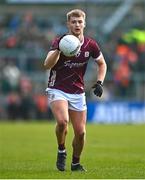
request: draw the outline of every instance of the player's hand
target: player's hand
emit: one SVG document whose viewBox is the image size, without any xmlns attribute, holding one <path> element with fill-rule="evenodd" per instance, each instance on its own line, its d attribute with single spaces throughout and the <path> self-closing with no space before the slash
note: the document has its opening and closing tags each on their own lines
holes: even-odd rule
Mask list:
<svg viewBox="0 0 145 180">
<path fill-rule="evenodd" d="M 103 93 L 103 85 L 102 81 L 96 81 L 98 82 L 94 85 L 93 86 L 92 88 L 94 89 L 94 94 L 97 96 L 101 97 Z"/>
</svg>

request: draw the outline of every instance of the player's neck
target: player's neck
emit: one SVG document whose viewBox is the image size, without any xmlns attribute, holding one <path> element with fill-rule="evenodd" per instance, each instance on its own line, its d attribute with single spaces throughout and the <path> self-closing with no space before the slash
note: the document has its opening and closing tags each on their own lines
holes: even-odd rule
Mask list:
<svg viewBox="0 0 145 180">
<path fill-rule="evenodd" d="M 79 35 L 78 37 L 81 43 L 85 42 L 84 41 L 84 35 L 82 34 L 83 35 Z"/>
<path fill-rule="evenodd" d="M 80 41 L 82 44 L 84 41 L 84 35 L 82 34 L 77 35 L 70 33 L 68 34 L 71 34 L 77 37 Z"/>
<path fill-rule="evenodd" d="M 77 37 L 80 41 L 82 45 L 84 41 L 84 35 L 82 34 L 75 37 Z"/>
</svg>

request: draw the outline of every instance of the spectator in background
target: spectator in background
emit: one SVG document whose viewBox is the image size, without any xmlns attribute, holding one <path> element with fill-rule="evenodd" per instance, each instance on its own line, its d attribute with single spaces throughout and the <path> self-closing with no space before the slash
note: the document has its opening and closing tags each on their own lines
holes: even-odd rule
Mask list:
<svg viewBox="0 0 145 180">
<path fill-rule="evenodd" d="M 21 108 L 20 110 L 21 103 L 21 99 L 18 93 L 14 91 L 10 93 L 7 98 L 7 108 L 8 118 L 11 120 L 15 120 L 19 118 L 21 113 Z"/>
<path fill-rule="evenodd" d="M 15 64 L 15 63 L 14 59 L 8 59 L 7 64 L 5 60 L 5 65 L 3 69 L 3 77 L 5 80 L 5 82 L 6 80 L 11 91 L 15 91 L 18 90 L 19 86 L 20 76 L 21 74 L 19 69 Z"/>
<path fill-rule="evenodd" d="M 21 104 L 20 108 L 21 116 L 22 118 L 27 120 L 34 117 L 35 108 L 35 104 L 34 103 L 32 90 L 33 90 L 32 86 L 32 82 L 31 81 L 27 76 L 23 75 L 22 77 L 21 75 L 20 84 L 20 90 L 21 100 Z"/>
<path fill-rule="evenodd" d="M 138 56 L 136 52 L 127 45 L 125 44 L 119 44 L 116 49 L 116 58 L 114 64 L 114 79 L 117 87 L 116 88 L 121 96 L 126 97 L 128 95 L 128 91 L 131 86 L 132 82 L 131 81 L 131 77 L 135 66 L 138 60 Z"/>
<path fill-rule="evenodd" d="M 36 118 L 39 119 L 47 119 L 51 120 L 52 118 L 52 114 L 48 104 L 48 102 L 46 98 L 46 96 L 42 95 L 36 95 L 34 99 L 35 100 L 36 110 Z"/>
</svg>

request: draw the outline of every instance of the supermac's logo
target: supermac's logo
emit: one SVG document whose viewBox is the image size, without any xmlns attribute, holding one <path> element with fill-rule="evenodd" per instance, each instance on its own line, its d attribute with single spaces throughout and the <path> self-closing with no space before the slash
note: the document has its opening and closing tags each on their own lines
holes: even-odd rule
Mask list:
<svg viewBox="0 0 145 180">
<path fill-rule="evenodd" d="M 79 63 L 74 63 L 70 60 L 65 62 L 64 61 L 64 66 L 67 67 L 71 68 L 75 67 L 79 68 L 77 67 L 81 67 L 85 65 L 86 63 L 87 65 L 87 62 Z"/>
</svg>

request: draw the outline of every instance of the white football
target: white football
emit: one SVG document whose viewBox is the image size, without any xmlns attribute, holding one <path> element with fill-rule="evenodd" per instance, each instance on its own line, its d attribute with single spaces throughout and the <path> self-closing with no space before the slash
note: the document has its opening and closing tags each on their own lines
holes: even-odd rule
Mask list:
<svg viewBox="0 0 145 180">
<path fill-rule="evenodd" d="M 79 39 L 73 35 L 66 35 L 60 40 L 59 45 L 60 52 L 61 50 L 65 56 L 69 56 L 70 57 L 78 54 L 80 50 L 81 45 Z"/>
</svg>

